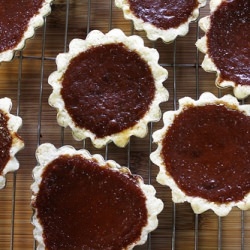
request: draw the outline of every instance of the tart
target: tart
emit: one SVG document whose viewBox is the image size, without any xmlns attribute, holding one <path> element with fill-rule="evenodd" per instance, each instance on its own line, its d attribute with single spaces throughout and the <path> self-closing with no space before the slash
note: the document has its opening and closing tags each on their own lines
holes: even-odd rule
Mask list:
<svg viewBox="0 0 250 250">
<path fill-rule="evenodd" d="M 167 77 L 167 70 L 162 67 L 158 64 L 159 55 L 156 49 L 145 47 L 142 39 L 138 36 L 126 36 L 120 29 L 114 29 L 105 34 L 97 30 L 91 31 L 85 40 L 77 39 L 72 40 L 69 47 L 69 52 L 60 54 L 56 57 L 57 70 L 49 76 L 49 83 L 52 87 L 53 91 L 49 98 L 49 104 L 58 110 L 57 118 L 58 124 L 64 127 L 69 126 L 72 130 L 75 140 L 91 139 L 95 147 L 101 147 L 112 141 L 118 146 L 123 147 L 127 144 L 130 136 L 144 137 L 147 133 L 147 122 L 158 121 L 161 116 L 160 103 L 168 99 L 168 91 L 164 88 L 162 83 Z"/>
<path fill-rule="evenodd" d="M 235 205 L 244 210 L 249 209 L 250 203 L 250 105 L 240 105 L 235 97 L 231 95 L 226 95 L 220 98 L 215 97 L 212 93 L 205 93 L 200 96 L 199 100 L 195 101 L 187 96 L 179 100 L 179 109 L 175 111 L 169 111 L 165 112 L 163 117 L 164 125 L 161 129 L 153 133 L 153 139 L 159 147 L 150 155 L 152 162 L 159 166 L 159 172 L 157 176 L 157 180 L 160 184 L 169 186 L 172 191 L 172 198 L 175 203 L 186 202 L 190 203 L 195 213 L 201 213 L 211 208 L 218 216 L 226 216 Z"/>
<path fill-rule="evenodd" d="M 51 9 L 50 6 L 52 0 L 43 0 L 23 1 L 7 0 L 9 1 L 0 0 L 0 38 L 1 36 L 0 45 L 0 62 L 5 61 L 10 61 L 13 57 L 15 51 L 22 50 L 25 45 L 25 41 L 33 36 L 36 28 L 42 26 L 44 21 L 44 16 L 48 15 Z"/>
<path fill-rule="evenodd" d="M 196 44 L 199 50 L 205 54 L 202 66 L 205 71 L 218 73 L 215 83 L 219 88 L 232 87 L 235 95 L 238 99 L 242 99 L 246 97 L 250 94 L 250 45 L 249 47 L 250 35 L 249 31 L 250 29 L 250 1 L 240 0 L 234 0 L 230 1 L 222 0 L 211 0 L 210 7 L 211 12 L 209 16 L 202 18 L 199 23 L 201 29 L 205 31 L 205 35 L 200 39 L 198 40 Z"/>
<path fill-rule="evenodd" d="M 4 188 L 6 183 L 6 173 L 14 171 L 19 168 L 19 163 L 15 157 L 15 155 L 18 151 L 22 149 L 24 145 L 23 141 L 17 133 L 17 129 L 18 130 L 22 124 L 22 119 L 18 116 L 13 115 L 9 113 L 12 106 L 12 102 L 9 98 L 5 97 L 0 99 L 0 189 Z"/>
<path fill-rule="evenodd" d="M 171 42 L 178 36 L 185 36 L 189 30 L 189 26 L 190 22 L 196 20 L 199 14 L 199 8 L 205 6 L 207 0 L 180 0 L 176 1 L 164 0 L 151 1 L 149 0 L 145 1 L 129 0 L 115 0 L 116 7 L 122 8 L 125 19 L 132 20 L 136 30 L 144 30 L 150 40 L 156 40 L 160 38 L 165 42 Z"/>
<path fill-rule="evenodd" d="M 155 197 L 155 190 L 153 186 L 145 184 L 140 176 L 136 175 L 132 175 L 128 168 L 119 166 L 116 162 L 110 160 L 106 161 L 99 155 L 90 155 L 88 151 L 84 150 L 76 150 L 70 146 L 63 146 L 57 150 L 52 144 L 46 143 L 38 147 L 36 154 L 39 165 L 33 169 L 34 182 L 31 187 L 32 191 L 32 205 L 34 212 L 32 223 L 35 225 L 34 236 L 38 243 L 37 249 L 101 249 L 132 249 L 134 246 L 142 244 L 147 240 L 147 234 L 156 228 L 158 223 L 157 215 L 163 210 L 163 204 L 161 200 Z"/>
</svg>

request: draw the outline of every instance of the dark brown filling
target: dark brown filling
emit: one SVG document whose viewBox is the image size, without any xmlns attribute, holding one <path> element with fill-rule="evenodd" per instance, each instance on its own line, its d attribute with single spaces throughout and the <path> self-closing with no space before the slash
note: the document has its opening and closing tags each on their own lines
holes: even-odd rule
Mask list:
<svg viewBox="0 0 250 250">
<path fill-rule="evenodd" d="M 250 0 L 234 0 L 232 1 L 224 1 L 211 17 L 211 26 L 207 34 L 208 40 L 208 53 L 221 73 L 221 80 L 227 80 L 236 82 L 236 84 L 245 85 L 250 85 L 250 13 Z"/>
<path fill-rule="evenodd" d="M 221 105 L 209 105 L 202 107 L 190 107 L 176 117 L 173 124 L 169 129 L 163 141 L 162 156 L 167 170 L 176 182 L 179 187 L 188 195 L 201 197 L 213 202 L 224 203 L 241 200 L 246 194 L 250 192 L 250 117 L 240 112 Z"/>
<path fill-rule="evenodd" d="M 100 167 L 97 162 L 85 159 L 80 156 L 70 156 L 64 155 L 56 159 L 48 165 L 42 176 L 43 179 L 40 185 L 40 189 L 34 205 L 38 211 L 38 218 L 44 229 L 44 238 L 47 248 L 56 250 L 61 249 L 83 249 L 102 250 L 106 249 L 115 250 L 119 250 L 124 248 L 139 238 L 142 229 L 147 223 L 147 211 L 145 203 L 146 199 L 138 184 L 138 177 L 128 174 L 122 174 L 117 171 L 112 171 L 106 167 Z"/>
<path fill-rule="evenodd" d="M 120 132 L 135 125 L 147 112 L 155 94 L 155 88 L 154 81 L 150 67 L 136 52 L 130 51 L 121 44 L 109 44 L 92 48 L 80 54 L 71 61 L 63 77 L 61 94 L 64 101 L 66 109 L 77 126 L 91 131 L 98 137 L 103 137 Z"/>
<path fill-rule="evenodd" d="M 1 111 L 0 112 L 0 173 L 1 175 L 3 170 L 10 158 L 10 149 L 12 145 L 12 139 L 11 135 L 7 126 L 7 123 L 9 118 Z"/>
<path fill-rule="evenodd" d="M 19 1 L 9 0 L 0 0 L 0 52 L 7 51 L 5 50 L 13 49 L 21 40 L 31 18 L 36 14 L 37 14 L 42 5 L 43 0 L 22 1 L 18 0 Z"/>
<path fill-rule="evenodd" d="M 132 0 L 128 0 L 130 7 L 130 9 L 136 17 L 141 19 L 145 22 L 148 22 L 161 29 L 177 28 L 181 24 L 185 23 L 192 14 L 193 10 L 198 7 L 198 0 L 175 0 L 177 1 L 169 0 L 148 0 L 142 1 Z"/>
</svg>

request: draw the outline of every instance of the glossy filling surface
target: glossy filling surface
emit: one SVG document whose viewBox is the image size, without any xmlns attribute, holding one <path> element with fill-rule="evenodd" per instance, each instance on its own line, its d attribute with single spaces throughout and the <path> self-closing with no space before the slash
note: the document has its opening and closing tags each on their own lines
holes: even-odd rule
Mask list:
<svg viewBox="0 0 250 250">
<path fill-rule="evenodd" d="M 12 145 L 12 139 L 11 135 L 7 126 L 8 120 L 9 119 L 1 110 L 0 113 L 0 173 L 1 175 L 3 170 L 10 158 L 10 149 Z"/>
<path fill-rule="evenodd" d="M 192 14 L 193 10 L 198 7 L 198 0 L 178 0 L 174 1 L 170 0 L 150 0 L 142 1 L 132 0 L 128 0 L 130 7 L 130 9 L 136 17 L 141 19 L 146 22 L 150 23 L 159 28 L 162 29 L 176 28 L 183 23 L 185 23 Z"/>
<path fill-rule="evenodd" d="M 7 50 L 12 49 L 20 42 L 31 18 L 36 14 L 37 14 L 42 5 L 43 0 L 22 1 L 18 0 L 18 1 L 11 0 L 5 1 L 7 0 L 0 0 L 0 38 L 1 36 L 0 43 L 0 53 Z"/>
<path fill-rule="evenodd" d="M 131 51 L 121 44 L 109 44 L 91 48 L 72 59 L 63 77 L 61 93 L 66 109 L 74 122 L 78 127 L 87 129 L 94 133 L 96 136 L 101 138 L 112 134 L 120 132 L 135 125 L 146 113 L 149 109 L 155 94 L 155 90 L 154 79 L 149 65 L 135 52 Z"/>
<path fill-rule="evenodd" d="M 139 238 L 143 227 L 147 224 L 147 218 L 146 199 L 138 184 L 138 177 L 116 171 L 113 171 L 106 167 L 100 167 L 97 162 L 85 159 L 78 155 L 72 156 L 63 155 L 51 162 L 47 167 L 42 176 L 43 179 L 34 205 L 38 211 L 38 218 L 44 229 L 44 241 L 48 249 L 86 249 L 99 250 L 108 249 L 115 250 L 122 249 Z"/>
<path fill-rule="evenodd" d="M 200 107 L 195 107 L 191 106 L 177 116 L 167 132 L 163 141 L 163 148 L 161 153 L 167 171 L 173 178 L 179 187 L 185 194 L 195 197 L 201 197 L 209 201 L 219 203 L 224 203 L 241 200 L 246 194 L 250 192 L 250 117 L 236 110 L 227 108 L 222 105 L 208 105 Z"/>
<path fill-rule="evenodd" d="M 221 81 L 224 80 L 232 81 L 241 85 L 250 85 L 250 13 L 250 1 L 242 0 L 235 0 L 231 1 L 224 1 L 219 7 L 211 16 L 211 26 L 207 34 L 208 49 L 208 53 L 219 70 L 221 74 Z"/>
</svg>

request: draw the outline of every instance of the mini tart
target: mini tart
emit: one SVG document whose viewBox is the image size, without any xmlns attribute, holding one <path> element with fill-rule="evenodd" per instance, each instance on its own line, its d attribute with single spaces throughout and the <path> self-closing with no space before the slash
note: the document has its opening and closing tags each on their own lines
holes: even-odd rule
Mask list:
<svg viewBox="0 0 250 250">
<path fill-rule="evenodd" d="M 187 0 L 183 1 L 157 0 L 158 1 L 152 0 L 143 1 L 131 0 L 114 0 L 117 7 L 122 9 L 125 19 L 132 20 L 134 24 L 135 30 L 144 30 L 150 40 L 156 40 L 160 38 L 165 42 L 171 42 L 178 36 L 184 36 L 188 33 L 189 29 L 189 23 L 197 19 L 199 14 L 199 8 L 205 6 L 207 0 Z"/>
<path fill-rule="evenodd" d="M 49 83 L 52 87 L 53 91 L 49 98 L 49 104 L 58 110 L 57 118 L 58 124 L 64 127 L 69 126 L 72 130 L 75 140 L 91 139 L 95 147 L 101 147 L 112 141 L 118 146 L 123 147 L 127 144 L 130 136 L 144 137 L 147 133 L 147 122 L 158 121 L 161 116 L 160 103 L 168 99 L 168 91 L 164 88 L 162 83 L 167 77 L 167 70 L 162 67 L 158 64 L 159 54 L 155 49 L 145 47 L 142 39 L 138 36 L 126 36 L 120 29 L 114 29 L 106 34 L 96 30 L 90 32 L 85 40 L 76 39 L 72 40 L 69 46 L 69 52 L 60 54 L 56 57 L 57 70 L 50 75 L 49 79 Z"/>
<path fill-rule="evenodd" d="M 9 113 L 13 104 L 9 98 L 5 97 L 0 99 L 0 189 L 5 188 L 6 179 L 5 175 L 9 172 L 16 171 L 19 167 L 19 163 L 15 157 L 16 153 L 23 148 L 24 144 L 22 139 L 18 136 L 17 131 L 22 124 L 22 119 Z"/>
<path fill-rule="evenodd" d="M 172 191 L 172 198 L 175 203 L 186 202 L 190 203 L 195 213 L 201 213 L 211 208 L 218 216 L 226 216 L 235 205 L 244 210 L 249 209 L 250 203 L 250 105 L 240 105 L 235 97 L 230 95 L 226 95 L 221 98 L 217 98 L 210 93 L 205 93 L 201 95 L 200 99 L 196 101 L 188 97 L 183 98 L 179 100 L 179 109 L 175 111 L 169 111 L 163 114 L 163 118 L 164 124 L 163 128 L 153 133 L 153 139 L 158 145 L 157 150 L 152 153 L 150 157 L 153 163 L 159 166 L 159 172 L 157 176 L 157 180 L 160 184 L 169 186 Z"/>
<path fill-rule="evenodd" d="M 196 45 L 201 52 L 205 53 L 205 55 L 202 66 L 205 71 L 212 72 L 217 72 L 217 77 L 215 83 L 219 88 L 229 87 L 233 87 L 234 94 L 238 99 L 242 99 L 246 97 L 250 94 L 250 46 L 249 48 L 250 34 L 249 32 L 250 28 L 250 1 L 242 0 L 234 0 L 230 1 L 222 0 L 211 0 L 210 7 L 211 12 L 209 16 L 202 18 L 199 23 L 201 29 L 205 31 L 205 35 L 195 43 Z"/>
<path fill-rule="evenodd" d="M 106 161 L 99 155 L 90 155 L 88 151 L 84 150 L 76 150 L 70 146 L 64 146 L 58 149 L 51 144 L 47 143 L 39 146 L 36 153 L 37 158 L 39 165 L 33 169 L 34 182 L 31 187 L 32 191 L 32 205 L 34 209 L 34 213 L 32 222 L 35 227 L 34 232 L 34 236 L 38 243 L 37 249 L 101 249 L 132 249 L 134 246 L 142 244 L 147 240 L 147 234 L 156 228 L 158 224 L 157 215 L 163 210 L 163 202 L 155 197 L 156 192 L 153 186 L 145 184 L 140 176 L 136 175 L 132 175 L 128 168 L 122 167 L 113 161 Z"/>
<path fill-rule="evenodd" d="M 5 61 L 9 61 L 13 58 L 15 51 L 22 50 L 25 45 L 25 41 L 30 38 L 34 35 L 35 29 L 43 25 L 44 20 L 44 16 L 48 15 L 51 10 L 50 5 L 53 0 L 42 0 L 22 1 L 10 0 L 6 1 L 2 0 L 0 2 L 0 58 L 0 62 Z"/>
</svg>

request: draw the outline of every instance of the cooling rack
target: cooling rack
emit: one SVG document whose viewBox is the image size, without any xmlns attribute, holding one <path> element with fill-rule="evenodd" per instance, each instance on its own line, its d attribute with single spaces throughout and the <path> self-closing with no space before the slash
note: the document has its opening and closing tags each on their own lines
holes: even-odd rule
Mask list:
<svg viewBox="0 0 250 250">
<path fill-rule="evenodd" d="M 219 90 L 214 86 L 215 74 L 204 72 L 200 65 L 204 55 L 199 53 L 195 46 L 195 41 L 203 34 L 199 29 L 197 21 L 192 23 L 188 35 L 184 37 L 179 37 L 172 44 L 165 44 L 161 41 L 152 42 L 147 39 L 144 32 L 135 31 L 131 22 L 124 19 L 121 11 L 115 7 L 113 0 L 55 0 L 52 6 L 52 12 L 45 20 L 45 25 L 37 30 L 35 37 L 28 41 L 24 51 L 17 53 L 12 61 L 0 64 L 0 91 L 1 97 L 7 96 L 11 98 L 13 103 L 12 113 L 22 116 L 23 125 L 19 132 L 25 142 L 25 148 L 18 153 L 17 157 L 20 162 L 20 168 L 16 173 L 8 174 L 6 188 L 0 191 L 0 249 L 30 250 L 37 248 L 32 233 L 33 227 L 30 222 L 32 214 L 30 204 L 32 176 L 32 169 L 37 163 L 34 155 L 38 145 L 45 142 L 53 143 L 57 148 L 67 143 L 77 148 L 87 148 L 92 154 L 99 153 L 106 159 L 114 159 L 121 165 L 129 167 L 133 173 L 142 175 L 146 183 L 154 185 L 157 191 L 157 197 L 162 199 L 164 203 L 164 210 L 159 216 L 159 227 L 149 235 L 146 245 L 136 247 L 137 250 L 200 249 L 208 250 L 213 249 L 250 249 L 250 212 L 243 212 L 235 209 L 226 217 L 217 217 L 213 212 L 208 211 L 200 215 L 195 215 L 192 211 L 189 204 L 172 204 L 171 195 L 169 188 L 159 185 L 155 180 L 158 168 L 150 162 L 149 155 L 156 147 L 151 138 L 153 132 L 162 126 L 162 121 L 149 124 L 149 134 L 142 139 L 132 137 L 128 145 L 124 148 L 119 148 L 111 144 L 102 149 L 95 149 L 88 140 L 81 142 L 74 141 L 69 129 L 63 129 L 58 126 L 56 120 L 56 111 L 48 105 L 48 97 L 52 91 L 47 81 L 49 74 L 56 69 L 55 58 L 58 53 L 67 51 L 69 42 L 74 38 L 85 38 L 89 31 L 96 29 L 106 32 L 113 28 L 121 28 L 127 35 L 134 34 L 140 35 L 144 40 L 147 46 L 156 48 L 160 55 L 160 64 L 168 70 L 170 76 L 164 83 L 169 92 L 170 97 L 168 102 L 161 104 L 162 112 L 178 108 L 178 99 L 185 96 L 189 96 L 196 99 L 202 92 L 209 91 L 218 96 L 233 92 L 231 89 Z M 200 17 L 207 16 L 209 12 L 208 5 L 201 9 Z M 250 103 L 249 98 L 242 102 Z"/>
</svg>

